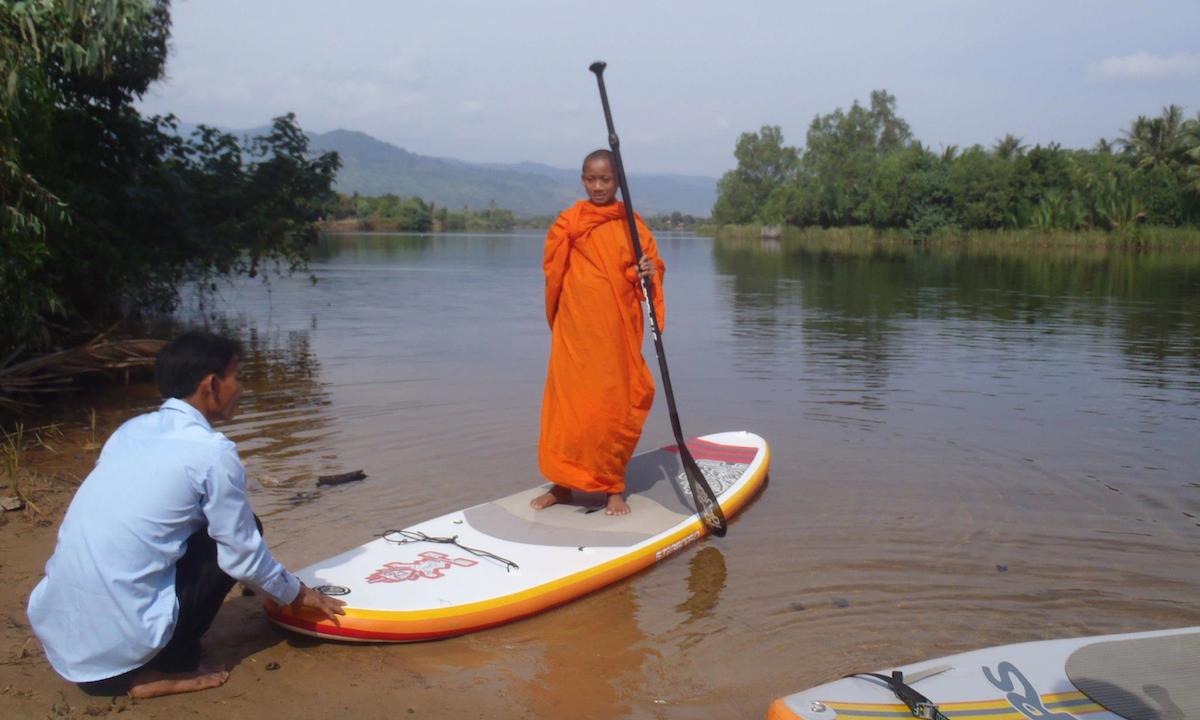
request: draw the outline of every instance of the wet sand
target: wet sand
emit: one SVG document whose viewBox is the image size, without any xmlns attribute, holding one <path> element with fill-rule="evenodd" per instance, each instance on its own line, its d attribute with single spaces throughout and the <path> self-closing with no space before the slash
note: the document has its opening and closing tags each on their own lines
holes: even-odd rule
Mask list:
<svg viewBox="0 0 1200 720">
<path fill-rule="evenodd" d="M 773 444 L 770 483 L 720 540 L 705 539 L 639 575 L 542 615 L 468 636 L 410 645 L 360 645 L 313 641 L 273 627 L 253 597 L 231 596 L 205 642 L 208 660 L 233 667 L 229 684 L 211 692 L 138 702 L 88 698 L 52 673 L 30 633 L 23 608 L 49 554 L 70 493 L 94 460 L 86 410 L 95 406 L 100 441 L 125 418 L 156 405 L 153 389 L 144 385 L 76 398 L 51 414 L 65 433 L 25 456 L 41 512 L 7 513 L 0 526 L 0 610 L 0 717 L 124 715 L 132 717 L 760 718 L 774 698 L 845 675 L 1002 643 L 1200 625 L 1200 418 L 1200 371 L 1188 361 L 1200 333 L 1175 329 L 1158 340 L 1123 323 L 1121 299 L 1091 303 L 1060 297 L 1007 317 L 977 305 L 882 314 L 845 304 L 870 294 L 852 273 L 835 283 L 718 266 L 708 245 L 660 239 L 669 265 L 667 347 L 686 432 L 752 429 Z M 535 446 L 547 338 L 539 307 L 538 240 L 402 241 L 381 250 L 371 238 L 356 240 L 318 268 L 323 282 L 234 287 L 220 300 L 250 349 L 242 415 L 222 430 L 239 443 L 272 550 L 285 565 L 298 568 L 369 540 L 376 534 L 537 484 Z M 646 426 L 641 450 L 671 441 L 661 397 Z M 363 468 L 364 482 L 317 490 L 316 476 Z M 1140 300 L 1129 306 L 1150 319 L 1152 306 Z M 854 287 L 851 298 L 821 296 Z"/>
</svg>

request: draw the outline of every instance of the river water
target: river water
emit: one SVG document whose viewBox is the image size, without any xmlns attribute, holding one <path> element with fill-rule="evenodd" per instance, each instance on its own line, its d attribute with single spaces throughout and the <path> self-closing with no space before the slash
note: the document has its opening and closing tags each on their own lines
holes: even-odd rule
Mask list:
<svg viewBox="0 0 1200 720">
<path fill-rule="evenodd" d="M 720 241 L 683 234 L 662 234 L 658 241 L 667 266 L 665 342 L 684 430 L 690 435 L 745 428 L 766 437 L 773 450 L 769 487 L 733 523 L 727 538 L 699 543 L 640 575 L 544 615 L 463 638 L 369 651 L 469 694 L 523 694 L 531 711 L 547 717 L 760 717 L 772 698 L 841 676 L 993 644 L 1200 624 L 1200 258 L 1079 251 L 932 252 L 908 248 L 843 251 L 757 241 Z M 307 564 L 367 541 L 376 534 L 537 484 L 536 439 L 549 340 L 542 303 L 541 232 L 489 235 L 341 235 L 325 238 L 308 277 L 237 281 L 187 301 L 180 318 L 239 333 L 249 347 L 242 415 L 224 430 L 238 442 L 251 475 L 264 484 L 252 496 L 278 557 L 291 567 Z M 661 394 L 643 434 L 643 451 L 672 441 Z M 358 469 L 367 471 L 367 481 L 316 492 L 315 476 Z M 152 404 L 148 394 L 109 412 L 128 412 Z"/>
</svg>

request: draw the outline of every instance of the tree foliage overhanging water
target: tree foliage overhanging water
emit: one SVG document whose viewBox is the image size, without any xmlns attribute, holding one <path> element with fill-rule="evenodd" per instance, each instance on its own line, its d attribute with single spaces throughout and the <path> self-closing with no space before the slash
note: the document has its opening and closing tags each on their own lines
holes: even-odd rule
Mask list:
<svg viewBox="0 0 1200 720">
<path fill-rule="evenodd" d="M 918 238 L 942 231 L 1033 228 L 1041 231 L 1095 229 L 1129 231 L 1142 224 L 1178 227 L 1200 225 L 1200 114 L 1188 119 L 1179 106 L 1169 106 L 1157 117 L 1139 116 L 1116 142 L 1101 139 L 1092 150 L 1068 150 L 1054 143 L 1030 148 L 1010 133 L 987 149 L 978 144 L 964 150 L 952 145 L 936 153 L 914 138 L 907 123 L 896 112 L 896 98 L 883 90 L 872 92 L 868 107 L 855 102 L 847 112 L 840 109 L 812 120 L 803 150 L 786 145 L 779 126 L 763 126 L 759 132 L 742 133 L 734 152 L 739 166 L 722 177 L 712 219 L 720 224 L 780 224 L 829 227 L 870 226 L 879 229 L 903 229 Z"/>
<path fill-rule="evenodd" d="M 243 139 L 203 126 L 187 138 L 178 134 L 174 117 L 142 118 L 133 104 L 164 71 L 170 33 L 169 1 L 163 0 L 83 0 L 67 3 L 28 0 L 0 3 L 0 207 L 0 364 L 25 350 L 42 350 L 92 334 L 119 317 L 174 305 L 181 282 L 212 275 L 257 273 L 264 264 L 293 270 L 303 267 L 316 234 L 316 223 L 337 200 L 331 188 L 339 165 L 337 154 L 311 155 L 307 137 L 290 114 L 278 118 L 262 136 Z"/>
</svg>

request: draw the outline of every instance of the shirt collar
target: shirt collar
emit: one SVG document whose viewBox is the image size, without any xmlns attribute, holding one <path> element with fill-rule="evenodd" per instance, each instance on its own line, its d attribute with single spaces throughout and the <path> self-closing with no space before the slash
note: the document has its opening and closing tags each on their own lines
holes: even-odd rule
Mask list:
<svg viewBox="0 0 1200 720">
<path fill-rule="evenodd" d="M 210 424 L 201 412 L 193 406 L 184 400 L 176 398 L 169 398 L 160 406 L 160 410 L 171 410 L 183 413 L 210 430 L 212 429 Z"/>
</svg>

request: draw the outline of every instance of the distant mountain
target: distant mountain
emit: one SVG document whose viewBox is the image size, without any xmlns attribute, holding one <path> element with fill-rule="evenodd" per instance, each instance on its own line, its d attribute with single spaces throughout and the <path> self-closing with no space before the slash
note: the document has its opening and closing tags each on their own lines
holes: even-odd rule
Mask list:
<svg viewBox="0 0 1200 720">
<path fill-rule="evenodd" d="M 417 196 L 441 206 L 457 209 L 468 206 L 474 209 L 487 208 L 493 201 L 497 207 L 511 210 L 519 216 L 555 214 L 583 196 L 578 169 L 565 169 L 532 162 L 509 164 L 483 164 L 416 154 L 361 132 L 339 129 L 327 133 L 309 134 L 312 150 L 320 152 L 337 151 L 342 161 L 336 187 L 341 192 L 374 196 L 391 193 L 404 197 Z M 670 174 L 634 174 L 629 179 L 636 209 L 646 215 L 677 211 L 699 217 L 708 217 L 716 198 L 716 179 L 711 177 Z M 217 128 L 240 137 L 260 135 L 270 131 L 269 125 L 248 129 Z M 179 134 L 189 135 L 198 127 L 194 123 L 178 122 Z"/>
<path fill-rule="evenodd" d="M 343 164 L 336 183 L 339 192 L 369 195 L 392 193 L 402 196 L 416 196 L 450 208 L 484 208 L 493 202 L 497 207 L 509 209 L 520 215 L 547 215 L 556 213 L 582 196 L 578 170 L 557 168 L 537 163 L 483 164 L 419 155 L 356 131 L 336 130 L 310 136 L 313 150 L 338 152 Z M 709 216 L 716 196 L 716 179 L 710 177 L 664 174 L 631 174 L 629 180 L 636 207 L 643 214 L 677 211 L 698 216 Z"/>
</svg>

